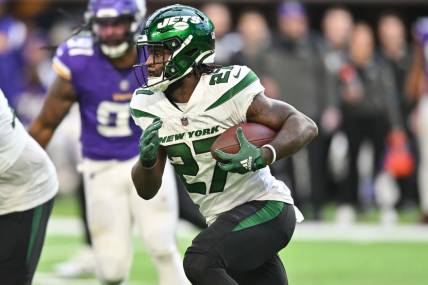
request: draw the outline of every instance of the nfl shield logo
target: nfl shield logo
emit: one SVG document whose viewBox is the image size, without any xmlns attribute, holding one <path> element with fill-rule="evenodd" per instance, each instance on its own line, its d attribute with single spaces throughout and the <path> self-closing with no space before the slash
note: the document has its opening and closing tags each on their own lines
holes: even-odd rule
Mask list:
<svg viewBox="0 0 428 285">
<path fill-rule="evenodd" d="M 128 80 L 124 79 L 120 81 L 119 86 L 120 90 L 123 92 L 128 91 L 130 86 L 130 82 Z"/>
<path fill-rule="evenodd" d="M 189 123 L 187 118 L 186 117 L 182 117 L 184 118 L 181 118 L 181 122 L 183 126 L 187 126 Z"/>
</svg>

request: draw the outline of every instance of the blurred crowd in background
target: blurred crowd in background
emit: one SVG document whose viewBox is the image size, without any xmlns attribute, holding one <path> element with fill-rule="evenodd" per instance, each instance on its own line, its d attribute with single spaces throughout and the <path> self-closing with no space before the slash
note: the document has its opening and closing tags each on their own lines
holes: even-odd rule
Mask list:
<svg viewBox="0 0 428 285">
<path fill-rule="evenodd" d="M 397 11 L 386 10 L 378 14 L 375 22 L 366 23 L 346 6 L 329 6 L 324 10 L 316 30 L 312 25 L 306 6 L 297 2 L 278 2 L 273 4 L 275 19 L 266 16 L 263 9 L 244 9 L 245 0 L 238 14 L 226 2 L 190 1 L 185 3 L 198 6 L 213 20 L 216 30 L 216 62 L 223 65 L 237 64 L 247 65 L 259 75 L 265 88 L 266 95 L 289 103 L 312 118 L 319 125 L 320 135 L 313 143 L 292 158 L 277 162 L 272 168 L 275 175 L 291 186 L 296 203 L 310 219 L 323 220 L 326 206 L 334 205 L 336 222 L 349 223 L 355 221 L 359 213 L 379 208 L 381 222 L 387 224 L 396 223 L 399 211 L 418 210 L 421 222 L 428 223 L 428 209 L 424 212 L 421 206 L 421 194 L 425 189 L 418 188 L 418 160 L 417 125 L 414 117 L 417 104 L 415 97 L 405 90 L 407 79 L 412 62 L 412 26 L 417 18 L 406 24 Z M 56 46 L 71 36 L 83 21 L 86 1 L 65 1 L 67 10 L 61 9 L 61 5 L 52 1 L 12 1 L 0 0 L 0 85 L 23 122 L 29 123 L 39 112 L 47 89 L 53 77 L 51 61 Z M 57 132 L 48 150 L 58 169 L 62 195 L 76 192 L 76 188 L 81 187 L 81 180 L 76 167 L 78 163 L 79 115 L 72 111 Z M 153 3 L 148 1 L 149 13 Z"/>
</svg>

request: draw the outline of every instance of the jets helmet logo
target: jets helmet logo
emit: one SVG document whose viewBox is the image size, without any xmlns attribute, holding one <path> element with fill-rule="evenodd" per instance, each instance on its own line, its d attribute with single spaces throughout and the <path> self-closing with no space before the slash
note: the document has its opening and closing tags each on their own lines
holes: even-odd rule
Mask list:
<svg viewBox="0 0 428 285">
<path fill-rule="evenodd" d="M 173 16 L 175 17 L 170 17 L 163 19 L 163 21 L 158 23 L 157 26 L 158 30 L 166 27 L 172 25 L 178 30 L 182 29 L 186 29 L 188 26 L 188 22 L 195 24 L 199 24 L 202 21 L 200 17 L 196 16 Z"/>
</svg>

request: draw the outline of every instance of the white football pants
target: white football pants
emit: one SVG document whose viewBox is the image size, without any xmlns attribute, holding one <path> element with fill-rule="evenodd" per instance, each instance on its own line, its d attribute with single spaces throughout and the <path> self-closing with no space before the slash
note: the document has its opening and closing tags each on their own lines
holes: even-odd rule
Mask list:
<svg viewBox="0 0 428 285">
<path fill-rule="evenodd" d="M 131 177 L 131 170 L 137 158 L 126 161 L 97 161 L 85 159 L 80 168 L 84 176 L 87 214 L 97 266 L 97 274 L 99 279 L 103 281 L 118 281 L 127 279 L 133 255 L 132 246 L 132 234 L 133 224 L 137 226 L 145 247 L 153 260 L 159 276 L 160 285 L 188 284 L 182 266 L 182 261 L 176 245 L 176 230 L 178 218 L 178 211 L 176 185 L 172 165 L 166 163 L 162 187 L 153 199 L 146 201 L 139 197 L 133 185 Z"/>
</svg>

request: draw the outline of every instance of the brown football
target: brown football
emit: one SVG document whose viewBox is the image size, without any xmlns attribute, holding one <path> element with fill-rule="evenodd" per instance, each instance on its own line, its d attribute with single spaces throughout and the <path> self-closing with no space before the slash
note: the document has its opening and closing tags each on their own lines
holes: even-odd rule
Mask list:
<svg viewBox="0 0 428 285">
<path fill-rule="evenodd" d="M 237 139 L 236 132 L 237 128 L 240 127 L 243 129 L 243 132 L 248 141 L 257 146 L 260 147 L 268 143 L 276 136 L 276 132 L 272 129 L 264 125 L 259 124 L 255 123 L 242 123 L 231 127 L 224 131 L 214 142 L 211 147 L 211 152 L 212 156 L 216 159 L 214 152 L 216 150 L 220 150 L 227 153 L 237 153 L 240 147 Z"/>
</svg>

